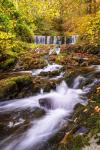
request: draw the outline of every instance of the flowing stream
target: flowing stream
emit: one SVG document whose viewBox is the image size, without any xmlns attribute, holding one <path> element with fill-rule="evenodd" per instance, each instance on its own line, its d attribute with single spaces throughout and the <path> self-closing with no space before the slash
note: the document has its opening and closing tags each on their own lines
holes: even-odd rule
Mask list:
<svg viewBox="0 0 100 150">
<path fill-rule="evenodd" d="M 20 73 L 29 73 L 33 75 L 31 76 L 36 76 L 41 74 L 42 73 L 46 73 L 55 71 L 60 70 L 63 66 L 53 63 L 54 64 L 49 64 L 47 61 L 48 65 L 47 66 L 41 69 L 36 69 L 28 71 L 20 71 Z M 62 73 L 58 76 L 56 77 L 59 78 L 63 77 L 63 74 L 65 73 L 61 72 Z"/>
<path fill-rule="evenodd" d="M 86 80 L 86 78 L 81 75 L 78 75 L 74 80 L 71 88 L 67 85 L 65 81 L 63 81 L 58 85 L 56 86 L 56 90 L 52 90 L 52 91 L 48 93 L 44 93 L 42 88 L 41 90 L 42 92 L 37 95 L 27 98 L 11 100 L 3 102 L 0 102 L 0 116 L 2 116 L 9 115 L 14 116 L 9 118 L 4 121 L 5 126 L 7 129 L 12 131 L 13 132 L 1 138 L 0 146 L 0 150 L 36 150 L 41 149 L 42 146 L 54 135 L 65 125 L 63 124 L 67 124 L 69 118 L 73 112 L 75 106 L 78 104 L 86 105 L 88 101 L 86 95 L 97 82 L 100 82 L 100 79 L 96 79 L 95 77 L 91 84 L 89 84 L 85 86 L 80 89 L 80 84 L 81 82 Z M 44 115 L 38 118 L 31 117 L 32 113 L 34 114 L 34 110 L 37 108 L 45 112 Z M 43 70 L 45 71 L 49 71 L 49 68 L 53 70 L 54 70 L 52 65 L 48 67 Z M 33 72 L 34 75 L 38 75 L 41 71 L 42 70 L 38 70 Z M 29 112 L 26 118 L 24 115 L 23 114 L 27 112 L 28 110 Z M 96 67 L 96 71 L 100 71 L 100 67 Z M 62 66 L 56 65 L 56 66 L 57 69 Z"/>
<path fill-rule="evenodd" d="M 45 72 L 50 72 L 48 71 L 52 72 L 58 70 L 62 68 L 62 66 L 54 63 L 53 64 L 49 64 L 48 62 L 48 65 L 42 69 L 36 69 L 32 71 L 32 75 L 34 76 L 39 75 L 42 71 L 42 73 Z"/>
</svg>

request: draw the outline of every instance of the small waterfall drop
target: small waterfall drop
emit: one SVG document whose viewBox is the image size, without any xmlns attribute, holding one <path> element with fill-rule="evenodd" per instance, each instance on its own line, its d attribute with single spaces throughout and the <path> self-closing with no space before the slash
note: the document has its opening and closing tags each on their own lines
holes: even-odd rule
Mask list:
<svg viewBox="0 0 100 150">
<path fill-rule="evenodd" d="M 48 66 L 47 66 L 42 69 L 37 69 L 33 70 L 32 74 L 33 76 L 38 75 L 42 72 L 42 73 L 45 72 L 49 72 L 50 70 L 50 72 L 58 70 L 62 68 L 62 66 L 54 63 L 52 64 L 48 64 Z"/>
</svg>

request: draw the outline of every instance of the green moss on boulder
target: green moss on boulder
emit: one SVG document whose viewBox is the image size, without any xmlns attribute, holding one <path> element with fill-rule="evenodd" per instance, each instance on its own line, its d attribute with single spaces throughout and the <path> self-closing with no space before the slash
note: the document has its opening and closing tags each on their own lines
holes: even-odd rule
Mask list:
<svg viewBox="0 0 100 150">
<path fill-rule="evenodd" d="M 27 96 L 32 95 L 32 89 L 33 89 L 32 85 L 32 81 L 30 76 L 27 76 L 23 75 L 21 76 L 11 77 L 4 79 L 3 78 L 0 82 L 0 99 L 1 101 L 15 98 L 21 98 Z"/>
</svg>

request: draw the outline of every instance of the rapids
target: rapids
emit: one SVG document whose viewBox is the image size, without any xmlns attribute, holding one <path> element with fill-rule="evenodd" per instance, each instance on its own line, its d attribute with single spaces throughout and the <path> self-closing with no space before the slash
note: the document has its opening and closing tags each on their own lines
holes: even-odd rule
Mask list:
<svg viewBox="0 0 100 150">
<path fill-rule="evenodd" d="M 50 70 L 50 72 L 61 69 L 63 67 L 61 65 L 55 64 L 56 63 L 50 64 L 48 62 L 48 65 L 42 69 L 36 69 L 32 71 L 32 75 L 34 76 L 38 75 L 42 72 L 49 72 Z"/>
<path fill-rule="evenodd" d="M 75 78 L 73 82 L 72 87 L 68 87 L 68 86 L 65 81 L 63 81 L 58 85 L 57 85 L 55 90 L 51 90 L 51 92 L 49 93 L 44 93 L 42 88 L 41 92 L 34 96 L 27 98 L 23 98 L 19 100 L 16 99 L 3 102 L 0 102 L 0 115 L 6 114 L 9 113 L 13 114 L 14 111 L 14 113 L 24 111 L 28 109 L 33 110 L 37 107 L 38 108 L 42 109 L 45 111 L 45 115 L 39 118 L 31 119 L 28 123 L 28 127 L 22 132 L 17 131 L 9 135 L 5 138 L 1 140 L 0 145 L 0 150 L 33 150 L 33 149 L 37 150 L 41 148 L 45 143 L 46 142 L 66 124 L 67 124 L 68 120 L 68 119 L 73 112 L 76 105 L 77 104 L 79 104 L 86 105 L 88 101 L 86 95 L 96 83 L 100 81 L 99 79 L 94 79 L 92 83 L 80 88 L 80 82 L 86 80 L 86 78 L 81 75 L 80 75 Z M 12 118 L 6 122 L 6 126 L 9 128 L 14 128 L 14 127 L 19 125 L 20 128 L 25 125 L 25 117 L 24 119 L 22 115 L 16 123 L 15 123 Z M 51 66 L 50 65 L 43 69 L 48 72 L 52 67 L 52 70 L 57 69 L 58 69 L 62 66 L 56 65 L 55 64 Z M 33 75 L 37 75 L 42 71 L 40 70 L 33 72 Z M 95 71 L 99 71 L 97 66 Z"/>
</svg>

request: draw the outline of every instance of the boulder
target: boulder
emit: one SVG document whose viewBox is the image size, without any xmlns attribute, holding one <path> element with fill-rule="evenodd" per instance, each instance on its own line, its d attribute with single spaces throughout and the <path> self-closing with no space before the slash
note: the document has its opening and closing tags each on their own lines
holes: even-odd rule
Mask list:
<svg viewBox="0 0 100 150">
<path fill-rule="evenodd" d="M 48 109 L 52 108 L 51 99 L 47 98 L 42 98 L 38 100 L 40 101 L 39 102 L 40 106 L 44 107 Z"/>
</svg>

